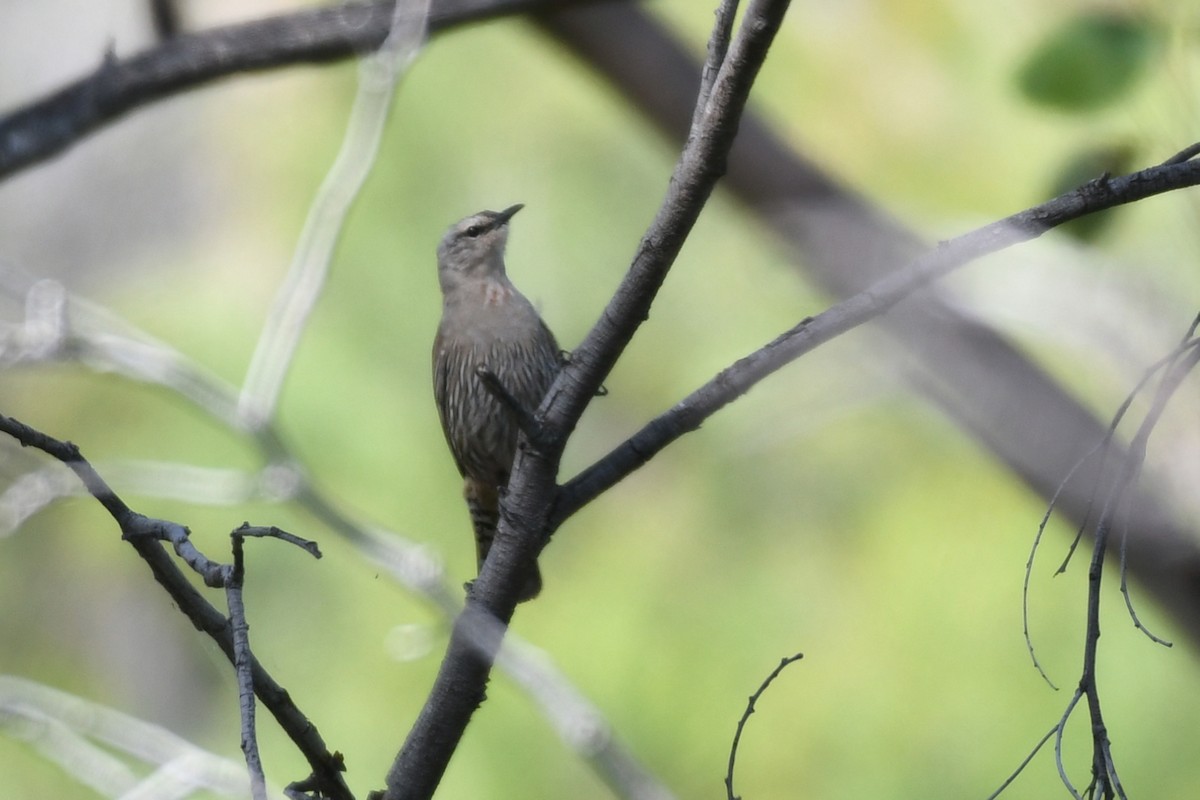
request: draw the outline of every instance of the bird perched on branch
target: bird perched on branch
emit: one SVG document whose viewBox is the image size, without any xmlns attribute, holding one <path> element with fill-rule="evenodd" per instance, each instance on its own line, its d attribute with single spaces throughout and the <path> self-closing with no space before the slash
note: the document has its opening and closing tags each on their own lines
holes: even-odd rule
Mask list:
<svg viewBox="0 0 1200 800">
<path fill-rule="evenodd" d="M 554 337 L 529 300 L 514 287 L 505 272 L 504 255 L 510 218 L 524 206 L 517 204 L 500 212 L 483 211 L 457 222 L 446 233 L 438 248 L 438 275 L 443 298 L 443 312 L 432 351 L 434 391 L 443 431 L 464 482 L 464 493 L 474 529 L 478 568 L 482 567 L 494 538 L 499 518 L 499 499 L 507 484 L 515 455 L 523 418 L 528 419 L 541 402 L 564 360 Z M 541 578 L 536 566 L 521 590 L 520 601 L 534 598 L 541 591 Z"/>
</svg>

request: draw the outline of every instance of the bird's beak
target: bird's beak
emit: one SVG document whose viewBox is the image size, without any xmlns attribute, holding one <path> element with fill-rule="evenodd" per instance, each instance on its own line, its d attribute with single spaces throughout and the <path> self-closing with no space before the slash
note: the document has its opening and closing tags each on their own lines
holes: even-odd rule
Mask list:
<svg viewBox="0 0 1200 800">
<path fill-rule="evenodd" d="M 498 227 L 507 223 L 509 219 L 524 207 L 523 204 L 519 203 L 509 207 L 499 213 L 492 224 L 496 227 Z"/>
</svg>

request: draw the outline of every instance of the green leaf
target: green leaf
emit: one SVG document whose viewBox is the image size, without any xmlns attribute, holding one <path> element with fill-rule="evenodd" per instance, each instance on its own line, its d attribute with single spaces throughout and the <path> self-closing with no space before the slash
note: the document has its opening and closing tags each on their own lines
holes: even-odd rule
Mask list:
<svg viewBox="0 0 1200 800">
<path fill-rule="evenodd" d="M 1092 11 L 1076 16 L 1042 42 L 1029 56 L 1019 71 L 1017 81 L 1021 92 L 1032 102 L 1073 112 L 1092 111 L 1111 103 L 1128 93 L 1159 51 L 1162 41 L 1159 28 L 1150 20 L 1144 17 Z"/>
</svg>

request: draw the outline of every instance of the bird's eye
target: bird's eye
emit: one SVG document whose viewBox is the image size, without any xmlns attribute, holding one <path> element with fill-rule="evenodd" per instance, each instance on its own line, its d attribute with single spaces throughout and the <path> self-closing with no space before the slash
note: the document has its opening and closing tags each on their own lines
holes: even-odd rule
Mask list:
<svg viewBox="0 0 1200 800">
<path fill-rule="evenodd" d="M 480 225 L 472 225 L 465 230 L 465 235 L 473 238 L 478 236 L 484 232 L 484 227 Z"/>
</svg>

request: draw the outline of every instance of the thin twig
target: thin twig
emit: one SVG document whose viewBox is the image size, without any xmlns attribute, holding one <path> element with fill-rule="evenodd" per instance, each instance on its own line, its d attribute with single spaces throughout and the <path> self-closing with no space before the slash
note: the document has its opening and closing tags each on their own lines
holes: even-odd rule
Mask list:
<svg viewBox="0 0 1200 800">
<path fill-rule="evenodd" d="M 1167 159 L 1163 161 L 1163 165 L 1170 165 L 1184 163 L 1191 160 L 1200 154 L 1200 141 L 1189 146 Z"/>
<path fill-rule="evenodd" d="M 1200 325 L 1200 314 L 1198 314 L 1188 328 L 1179 346 L 1168 356 L 1163 378 L 1158 391 L 1175 391 L 1169 386 L 1176 381 L 1172 376 L 1179 371 L 1184 376 L 1196 367 L 1196 352 L 1200 349 L 1200 338 L 1195 337 L 1196 330 Z M 1136 628 L 1154 642 L 1167 647 L 1172 647 L 1173 643 L 1154 634 L 1142 622 L 1134 607 L 1128 584 L 1127 559 L 1129 532 L 1129 520 L 1133 518 L 1135 509 L 1131 509 L 1123 515 L 1122 533 L 1120 547 L 1120 589 L 1128 612 Z M 1136 468 L 1131 480 L 1135 484 L 1139 482 L 1142 469 L 1140 463 Z M 1196 145 L 1196 152 L 1200 154 L 1200 145 Z"/>
<path fill-rule="evenodd" d="M 756 704 L 774 680 L 791 664 L 804 658 L 802 652 L 791 656 L 783 658 L 749 698 L 745 709 L 737 724 L 734 736 L 731 744 L 725 781 L 728 800 L 741 800 L 734 792 L 734 775 L 736 758 L 740 741 L 744 728 L 750 717 L 755 711 Z"/>
<path fill-rule="evenodd" d="M 266 800 L 266 782 L 258 747 L 255 720 L 255 702 L 252 673 L 250 667 L 251 651 L 249 641 L 249 631 L 243 599 L 243 589 L 245 573 L 244 561 L 243 534 L 236 531 L 231 535 L 233 562 L 230 579 L 225 587 L 229 612 L 234 655 L 233 663 L 238 687 L 239 703 L 239 714 L 241 721 L 241 744 L 250 778 L 251 793 L 254 800 Z"/>
<path fill-rule="evenodd" d="M 993 793 L 987 796 L 986 800 L 994 800 L 998 797 L 1018 778 L 1041 749 L 1058 731 L 1059 727 L 1056 725 L 1047 732 L 1032 749 L 1021 763 L 1017 767 Z"/>
<path fill-rule="evenodd" d="M 1082 456 L 1071 468 L 1055 490 L 1038 525 L 1025 567 L 1022 586 L 1022 612 L 1023 634 L 1027 650 L 1035 667 L 1043 679 L 1053 691 L 1058 691 L 1058 687 L 1049 677 L 1037 657 L 1029 627 L 1029 609 L 1030 587 L 1035 557 L 1043 538 L 1047 526 L 1051 518 L 1058 499 L 1077 471 L 1101 446 L 1110 440 L 1107 436 L 1104 441 L 1095 445 Z M 1072 551 L 1079 538 L 1078 534 L 1071 546 Z"/>
<path fill-rule="evenodd" d="M 1099 793 L 1103 797 L 1126 797 L 1111 753 L 1111 746 L 1103 716 L 1097 676 L 1098 643 L 1101 635 L 1100 622 L 1100 607 L 1104 563 L 1113 525 L 1117 523 L 1123 500 L 1141 471 L 1147 454 L 1149 439 L 1171 399 L 1184 380 L 1200 362 L 1200 347 L 1192 347 L 1178 360 L 1172 355 L 1171 366 L 1158 387 L 1150 407 L 1131 441 L 1119 475 L 1108 490 L 1104 505 L 1096 526 L 1094 549 L 1088 575 L 1087 616 L 1083 667 L 1078 690 L 1087 698 L 1093 743 L 1092 778 L 1089 794 Z"/>
<path fill-rule="evenodd" d="M 234 657 L 233 661 L 239 690 L 239 706 L 242 732 L 241 743 L 250 777 L 251 790 L 255 800 L 266 800 L 266 783 L 257 741 L 255 718 L 255 698 L 251 665 L 253 656 L 249 641 L 249 629 L 243 595 L 245 578 L 244 542 L 247 537 L 260 538 L 273 538 L 297 546 L 317 558 L 322 557 L 317 544 L 272 526 L 253 526 L 245 523 L 231 533 L 233 562 L 225 585 L 233 644 Z"/>
<path fill-rule="evenodd" d="M 1133 506 L 1133 498 L 1125 498 L 1130 508 L 1118 514 L 1122 522 L 1119 551 L 1119 588 L 1129 615 L 1134 627 L 1154 643 L 1168 648 L 1173 647 L 1173 642 L 1157 635 L 1148 628 L 1142 621 L 1135 607 L 1128 581 L 1127 558 L 1130 527 L 1130 520 L 1134 519 L 1136 510 Z M 1131 479 L 1131 484 L 1135 485 L 1140 482 L 1142 470 L 1138 468 L 1134 473 Z"/>
<path fill-rule="evenodd" d="M 237 537 L 273 538 L 295 546 L 303 550 L 318 559 L 323 557 L 317 542 L 303 538 L 273 526 L 252 526 L 248 523 L 244 523 L 233 533 Z"/>
<path fill-rule="evenodd" d="M 1065 709 L 1055 729 L 1055 763 L 1061 782 L 1075 800 L 1083 800 L 1074 786 L 1066 772 L 1065 762 L 1063 758 L 1062 747 L 1067 723 L 1075 707 L 1083 696 L 1082 688 L 1077 688 Z"/>
<path fill-rule="evenodd" d="M 1104 437 L 1078 459 L 1060 482 L 1049 502 L 1037 529 L 1025 569 L 1022 591 L 1022 607 L 1023 631 L 1027 649 L 1035 667 L 1051 688 L 1057 690 L 1057 686 L 1050 680 L 1036 656 L 1029 629 L 1029 592 L 1034 558 L 1059 497 L 1066 489 L 1078 470 L 1097 452 L 1101 452 L 1101 467 L 1106 460 L 1118 427 L 1136 398 L 1159 370 L 1170 367 L 1190 341 L 1190 337 L 1200 323 L 1200 314 L 1189 328 L 1187 336 L 1180 346 L 1145 370 L 1133 389 L 1128 392 L 1109 423 Z M 1098 482 L 1090 488 L 1091 498 L 1088 503 L 1088 510 L 1079 525 L 1062 563 L 1058 566 L 1055 575 L 1064 573 L 1076 549 L 1087 529 L 1093 501 L 1101 490 Z M 1126 595 L 1127 606 L 1137 626 L 1155 641 L 1169 646 L 1169 643 L 1154 636 L 1141 625 L 1126 592 L 1125 569 L 1122 565 L 1122 590 Z M 1121 562 L 1125 565 L 1125 538 L 1122 539 Z M 1103 475 L 1102 470 L 1096 469 L 1096 475 Z"/>
<path fill-rule="evenodd" d="M 1103 761 L 1107 776 L 1111 783 L 1111 787 L 1119 800 L 1129 800 L 1121 782 L 1111 754 L 1111 742 L 1106 736 L 1103 741 Z"/>
<path fill-rule="evenodd" d="M 1189 327 L 1180 345 L 1149 369 L 1122 406 L 1113 422 L 1114 428 L 1128 407 L 1134 394 L 1138 393 L 1159 369 L 1165 368 L 1146 420 L 1154 418 L 1146 432 L 1147 437 L 1175 391 L 1200 362 L 1200 339 L 1193 336 L 1200 324 L 1198 314 Z M 1126 562 L 1129 522 L 1133 515 L 1133 508 L 1117 515 L 1122 521 L 1122 532 L 1120 548 L 1120 588 L 1128 612 L 1136 628 L 1154 642 L 1169 647 L 1173 646 L 1171 642 L 1155 635 L 1141 621 L 1134 607 L 1128 588 Z M 1133 486 L 1139 481 L 1144 465 L 1140 458 L 1133 464 L 1128 476 L 1128 483 Z M 1124 496 L 1117 502 L 1125 502 Z"/>
</svg>

